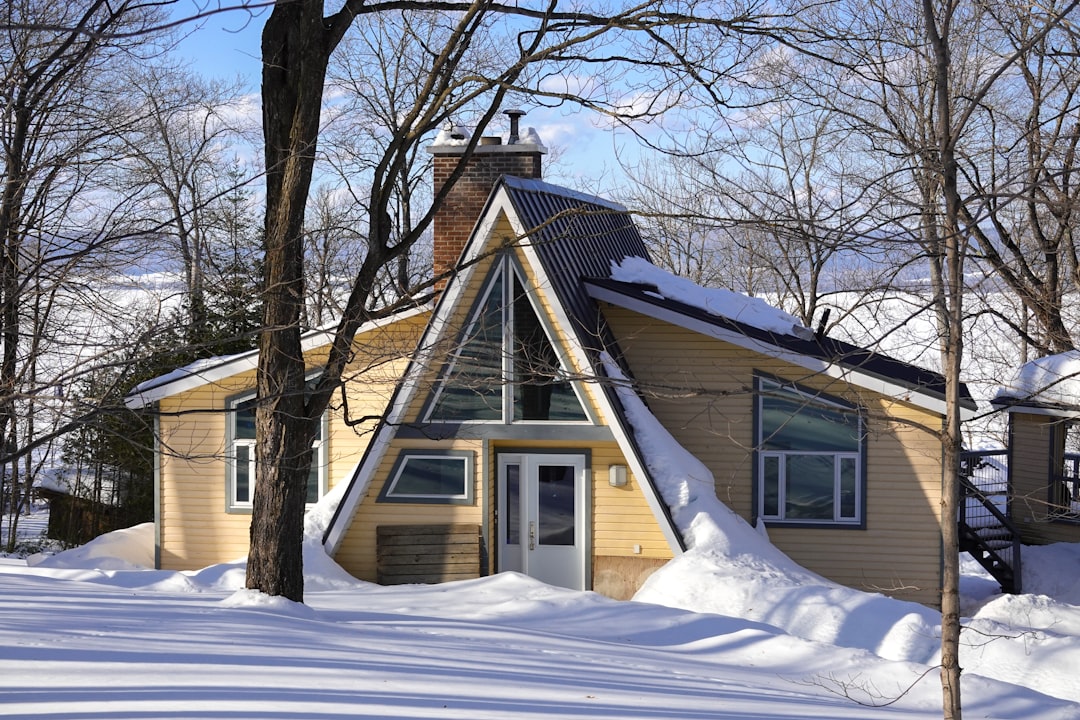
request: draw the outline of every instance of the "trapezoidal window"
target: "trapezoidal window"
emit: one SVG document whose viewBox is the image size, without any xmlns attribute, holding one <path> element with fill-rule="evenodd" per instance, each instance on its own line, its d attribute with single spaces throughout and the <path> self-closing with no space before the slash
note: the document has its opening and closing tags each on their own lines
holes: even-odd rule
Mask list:
<svg viewBox="0 0 1080 720">
<path fill-rule="evenodd" d="M 588 419 L 575 389 L 521 278 L 516 264 L 507 256 L 497 262 L 469 319 L 469 323 L 438 383 L 425 420 L 436 422 L 527 422 L 531 421 L 584 422 Z"/>
</svg>

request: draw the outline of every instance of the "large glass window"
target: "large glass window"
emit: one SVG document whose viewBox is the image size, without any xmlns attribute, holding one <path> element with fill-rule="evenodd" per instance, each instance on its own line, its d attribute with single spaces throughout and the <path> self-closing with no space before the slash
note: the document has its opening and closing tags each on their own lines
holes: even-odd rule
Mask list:
<svg viewBox="0 0 1080 720">
<path fill-rule="evenodd" d="M 431 421 L 470 422 L 482 421 L 497 422 L 547 421 L 583 422 L 588 419 L 515 264 L 508 256 L 497 262 L 450 363 L 443 373 L 426 417 Z"/>
<path fill-rule="evenodd" d="M 434 451 L 404 450 L 399 456 L 377 501 L 382 502 L 398 502 L 472 504 L 473 498 L 472 453 L 467 451 Z"/>
<path fill-rule="evenodd" d="M 863 419 L 855 408 L 770 380 L 759 378 L 757 400 L 757 487 L 759 513 L 765 520 L 801 523 L 857 524 L 863 521 L 863 474 L 864 464 Z"/>
<path fill-rule="evenodd" d="M 227 500 L 229 509 L 245 510 L 250 509 L 254 490 L 255 476 L 255 397 L 248 395 L 234 400 L 230 403 L 229 422 L 229 433 L 231 452 L 228 457 Z M 325 418 L 320 422 L 313 448 L 313 459 L 307 485 L 307 504 L 314 504 L 326 492 L 326 458 L 324 438 Z"/>
</svg>

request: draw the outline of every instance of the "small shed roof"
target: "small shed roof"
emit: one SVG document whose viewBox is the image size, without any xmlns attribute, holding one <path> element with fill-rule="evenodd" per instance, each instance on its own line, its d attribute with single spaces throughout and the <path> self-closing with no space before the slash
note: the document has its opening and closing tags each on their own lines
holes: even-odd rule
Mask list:
<svg viewBox="0 0 1080 720">
<path fill-rule="evenodd" d="M 1080 351 L 1074 350 L 1036 359 L 1019 366 L 1012 378 L 1000 387 L 991 403 L 1010 412 L 1021 411 L 1043 414 L 1070 416 L 1080 416 Z"/>
</svg>

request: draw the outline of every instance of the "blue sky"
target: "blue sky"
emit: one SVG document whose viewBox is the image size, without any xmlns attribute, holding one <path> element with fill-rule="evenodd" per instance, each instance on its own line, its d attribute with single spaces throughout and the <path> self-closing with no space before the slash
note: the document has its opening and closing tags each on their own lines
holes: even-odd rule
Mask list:
<svg viewBox="0 0 1080 720">
<path fill-rule="evenodd" d="M 179 54 L 192 62 L 194 69 L 206 76 L 242 76 L 251 83 L 253 89 L 257 87 L 259 72 L 260 36 L 265 17 L 269 12 L 268 8 L 257 15 L 241 10 L 225 12 L 185 24 L 180 29 L 185 36 L 176 50 Z M 195 0 L 182 0 L 177 6 L 173 16 L 178 19 L 195 15 L 199 11 Z"/>
<path fill-rule="evenodd" d="M 546 164 L 545 176 L 551 181 L 594 192 L 608 192 L 616 180 L 623 177 L 616 158 L 616 145 L 621 146 L 620 153 L 624 154 L 637 145 L 627 133 L 615 133 L 607 127 L 601 127 L 594 116 L 575 108 L 550 109 L 544 108 L 526 108 L 529 112 L 522 125 L 536 128 L 542 139 L 552 152 Z M 256 11 L 235 10 L 221 13 L 185 24 L 181 29 L 185 36 L 177 48 L 177 53 L 191 62 L 193 69 L 205 76 L 231 78 L 239 76 L 250 85 L 251 93 L 257 93 L 260 73 L 260 36 L 269 8 Z M 174 13 L 175 18 L 191 17 L 198 12 L 199 0 L 180 0 Z"/>
</svg>

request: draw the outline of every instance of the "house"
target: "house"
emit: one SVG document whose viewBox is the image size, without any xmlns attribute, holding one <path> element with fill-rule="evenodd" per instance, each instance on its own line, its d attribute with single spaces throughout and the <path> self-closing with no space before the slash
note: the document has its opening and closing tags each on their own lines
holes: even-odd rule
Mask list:
<svg viewBox="0 0 1080 720">
<path fill-rule="evenodd" d="M 1008 414 L 1009 444 L 1006 458 L 1008 507 L 1006 512 L 1023 544 L 1044 544 L 1054 542 L 1080 542 L 1080 351 L 1071 351 L 1027 362 L 1018 369 L 1014 377 L 1000 388 L 992 404 Z"/>
<path fill-rule="evenodd" d="M 512 143 L 484 138 L 434 221 L 436 269 L 459 266 L 432 309 L 418 309 L 361 330 L 345 387 L 350 418 L 380 417 L 353 427 L 340 409 L 328 412 L 312 476 L 311 500 L 335 486 L 340 499 L 323 541 L 328 552 L 356 578 L 386 583 L 438 581 L 505 571 L 523 572 L 549 583 L 628 599 L 654 570 L 686 549 L 615 386 L 629 384 L 673 437 L 713 471 L 718 497 L 749 522 L 764 523 L 772 541 L 802 565 L 841 583 L 931 604 L 938 603 L 941 580 L 939 517 L 942 465 L 938 437 L 945 406 L 941 376 L 810 331 L 764 302 L 724 291 L 699 289 L 654 267 L 628 211 L 616 204 L 545 183 L 539 177 L 544 149 L 535 134 Z M 250 502 L 254 354 L 202 364 L 141 386 L 128 400 L 133 407 L 154 406 L 158 413 L 157 550 L 161 568 L 192 568 L 244 555 Z M 437 187 L 464 160 L 465 143 L 446 134 L 431 149 Z M 306 342 L 313 370 L 325 338 L 313 333 Z"/>
</svg>

